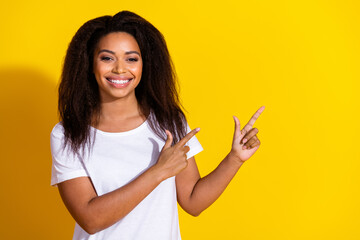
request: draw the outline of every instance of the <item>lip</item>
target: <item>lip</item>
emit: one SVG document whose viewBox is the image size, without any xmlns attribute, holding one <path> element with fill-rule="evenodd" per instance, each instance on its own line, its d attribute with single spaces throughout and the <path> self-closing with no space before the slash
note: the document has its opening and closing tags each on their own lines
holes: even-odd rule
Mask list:
<svg viewBox="0 0 360 240">
<path fill-rule="evenodd" d="M 119 76 L 112 76 L 110 77 L 106 77 L 107 82 L 112 86 L 116 88 L 124 88 L 128 86 L 131 82 L 133 79 L 134 78 Z"/>
<path fill-rule="evenodd" d="M 132 76 L 123 76 L 119 75 L 121 76 L 113 75 L 111 75 L 105 78 L 108 80 L 110 79 L 113 80 L 129 80 L 133 78 Z"/>
</svg>

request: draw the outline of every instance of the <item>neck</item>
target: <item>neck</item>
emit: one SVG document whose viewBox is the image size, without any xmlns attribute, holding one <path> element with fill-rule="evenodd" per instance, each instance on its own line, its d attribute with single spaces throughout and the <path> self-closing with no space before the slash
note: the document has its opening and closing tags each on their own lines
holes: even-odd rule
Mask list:
<svg viewBox="0 0 360 240">
<path fill-rule="evenodd" d="M 146 119 L 146 115 L 140 110 L 139 105 L 136 98 L 123 98 L 110 101 L 102 101 L 99 115 L 97 119 L 94 119 L 94 123 L 93 126 L 100 130 L 107 132 L 121 132 L 128 131 L 134 129 L 142 124 Z"/>
<path fill-rule="evenodd" d="M 111 120 L 123 120 L 143 115 L 140 110 L 139 105 L 135 96 L 131 98 L 124 98 L 112 100 L 104 101 L 101 102 L 100 120 L 101 122 L 101 119 L 106 120 L 104 119 Z"/>
</svg>

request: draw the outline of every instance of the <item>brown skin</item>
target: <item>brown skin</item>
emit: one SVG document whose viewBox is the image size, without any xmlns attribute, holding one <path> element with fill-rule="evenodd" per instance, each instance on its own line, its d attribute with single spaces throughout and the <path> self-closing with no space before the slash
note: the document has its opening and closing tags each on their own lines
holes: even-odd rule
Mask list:
<svg viewBox="0 0 360 240">
<path fill-rule="evenodd" d="M 245 127 L 240 132 L 240 125 L 236 117 L 235 119 L 235 129 L 233 142 L 233 146 L 230 152 L 214 171 L 201 179 L 194 157 L 186 160 L 186 154 L 190 149 L 185 145 L 187 141 L 197 133 L 200 129 L 194 129 L 175 145 L 171 146 L 172 138 L 171 133 L 167 131 L 168 138 L 161 152 L 157 163 L 146 171 L 132 182 L 114 191 L 98 197 L 89 178 L 85 177 L 77 178 L 63 182 L 59 184 L 59 191 L 66 206 L 74 218 L 83 229 L 91 234 L 95 233 L 110 226 L 125 216 L 151 192 L 156 186 L 169 177 L 176 176 L 176 183 L 178 202 L 185 211 L 194 216 L 198 215 L 215 201 L 219 197 L 241 166 L 258 148 L 260 144 L 255 134 L 258 131 L 253 130 L 252 125 L 263 110 L 261 107 Z M 251 146 L 249 150 L 245 150 L 241 147 L 244 146 L 241 142 L 245 135 L 249 139 L 248 142 L 254 142 Z M 251 129 L 247 133 L 247 129 Z"/>
<path fill-rule="evenodd" d="M 128 214 L 135 207 L 164 180 L 175 175 L 178 202 L 185 211 L 192 215 L 197 216 L 214 202 L 220 196 L 243 163 L 253 155 L 259 147 L 260 143 L 256 135 L 258 131 L 252 127 L 258 117 L 264 108 L 262 107 L 254 115 L 241 131 L 239 120 L 234 116 L 235 128 L 232 149 L 215 170 L 201 179 L 194 157 L 187 160 L 186 154 L 190 148 L 184 145 L 200 130 L 195 128 L 176 144 L 171 146 L 173 138 L 170 132 L 166 131 L 167 139 L 160 153 L 157 163 L 127 185 L 101 196 L 97 195 L 89 177 L 81 177 L 65 181 L 58 184 L 58 188 L 65 205 L 78 224 L 88 233 L 93 234 L 110 226 Z M 140 80 L 141 72 L 133 63 L 126 63 L 126 52 L 133 51 L 139 51 L 136 41 L 131 36 L 124 33 L 116 33 L 109 36 L 104 36 L 97 49 L 108 49 L 115 53 L 114 57 L 116 61 L 104 62 L 95 54 L 94 59 L 95 73 L 97 80 L 100 85 L 101 111 L 98 125 L 96 126 L 100 131 L 117 132 L 128 131 L 137 127 L 145 121 L 145 117 L 139 109 L 134 90 Z M 111 74 L 134 76 L 135 81 L 127 87 L 122 89 L 115 89 L 108 85 L 105 77 Z M 245 144 L 241 143 L 245 138 L 249 140 Z M 250 149 L 244 149 L 245 145 Z"/>
<path fill-rule="evenodd" d="M 197 128 L 189 133 L 179 142 L 171 147 L 172 138 L 170 134 L 161 152 L 157 163 L 146 171 L 133 181 L 126 185 L 114 191 L 98 197 L 89 177 L 81 177 L 62 182 L 58 184 L 60 194 L 67 208 L 73 217 L 82 228 L 90 234 L 93 234 L 110 226 L 125 216 L 135 207 L 164 180 L 177 174 L 187 167 L 188 163 L 186 159 L 186 154 L 189 150 L 189 147 L 185 146 L 186 142 L 198 132 Z"/>
<path fill-rule="evenodd" d="M 260 142 L 256 136 L 257 130 L 254 130 L 252 127 L 256 120 L 264 109 L 262 106 L 252 117 L 242 130 L 240 130 L 240 121 L 234 116 L 235 124 L 235 128 L 231 152 L 223 159 L 216 169 L 206 176 L 201 178 L 194 158 L 193 157 L 188 160 L 188 167 L 181 172 L 176 177 L 177 195 L 179 204 L 185 211 L 194 216 L 198 215 L 213 203 L 220 196 L 244 162 L 252 156 L 260 146 Z M 249 139 L 244 145 L 241 140 L 245 138 Z M 249 147 L 249 149 L 244 149 L 244 146 Z"/>
</svg>

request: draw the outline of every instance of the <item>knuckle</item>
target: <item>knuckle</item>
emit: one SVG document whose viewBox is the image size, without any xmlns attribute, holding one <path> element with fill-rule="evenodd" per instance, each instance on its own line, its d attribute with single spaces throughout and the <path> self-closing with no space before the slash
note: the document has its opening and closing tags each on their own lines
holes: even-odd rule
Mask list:
<svg viewBox="0 0 360 240">
<path fill-rule="evenodd" d="M 185 153 L 190 151 L 190 147 L 189 146 L 185 146 L 184 149 L 184 151 Z"/>
<path fill-rule="evenodd" d="M 252 147 L 256 147 L 260 145 L 260 143 L 261 142 L 257 141 L 253 143 L 252 146 Z"/>
<path fill-rule="evenodd" d="M 249 146 L 253 143 L 253 139 L 252 138 L 246 142 L 245 145 L 245 146 Z"/>
</svg>

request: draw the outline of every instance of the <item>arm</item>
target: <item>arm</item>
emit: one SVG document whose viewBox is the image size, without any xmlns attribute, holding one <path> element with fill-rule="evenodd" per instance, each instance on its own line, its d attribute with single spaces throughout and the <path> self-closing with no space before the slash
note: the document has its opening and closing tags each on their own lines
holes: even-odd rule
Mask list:
<svg viewBox="0 0 360 240">
<path fill-rule="evenodd" d="M 194 216 L 198 216 L 201 212 L 210 206 L 223 192 L 237 172 L 242 164 L 235 161 L 229 154 L 225 158 L 218 166 L 216 169 L 206 176 L 201 179 L 194 158 L 190 158 L 189 161 L 188 167 L 176 176 L 176 182 L 178 197 L 178 201 L 180 205 L 185 211 Z"/>
<path fill-rule="evenodd" d="M 106 194 L 98 196 L 89 178 L 87 177 L 80 177 L 65 181 L 58 184 L 60 194 L 66 207 L 77 223 L 86 231 L 91 235 L 110 226 L 128 214 L 132 210 L 153 190 L 164 180 L 175 175 L 181 171 L 187 166 L 186 153 L 190 149 L 184 146 L 187 141 L 198 132 L 197 128 L 186 135 L 178 144 L 171 146 L 172 140 L 171 134 L 167 131 L 168 138 L 161 152 L 157 163 L 151 167 L 133 181 L 122 187 Z"/>
<path fill-rule="evenodd" d="M 84 230 L 90 234 L 93 234 L 110 226 L 126 215 L 148 195 L 161 181 L 161 179 L 154 169 L 149 169 L 133 181 L 126 185 L 114 191 L 98 197 L 89 177 L 81 177 L 65 181 L 58 184 L 58 188 L 63 201 L 70 213 L 76 221 Z"/>
<path fill-rule="evenodd" d="M 178 200 L 179 204 L 185 211 L 194 216 L 198 215 L 212 204 L 223 192 L 244 162 L 252 156 L 260 146 L 260 142 L 257 137 L 258 130 L 252 127 L 255 121 L 264 109 L 264 106 L 255 113 L 249 122 L 241 131 L 240 128 L 240 121 L 234 116 L 235 126 L 232 148 L 230 152 L 221 162 L 216 169 L 206 176 L 201 178 L 194 158 L 189 158 L 187 168 L 185 169 L 176 176 L 176 181 Z"/>
</svg>

